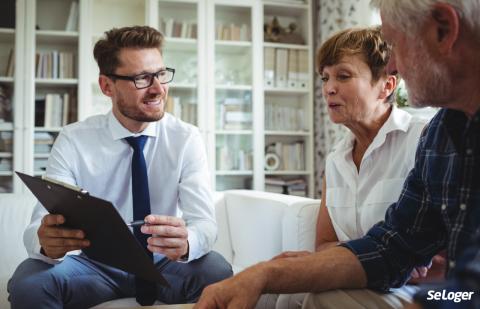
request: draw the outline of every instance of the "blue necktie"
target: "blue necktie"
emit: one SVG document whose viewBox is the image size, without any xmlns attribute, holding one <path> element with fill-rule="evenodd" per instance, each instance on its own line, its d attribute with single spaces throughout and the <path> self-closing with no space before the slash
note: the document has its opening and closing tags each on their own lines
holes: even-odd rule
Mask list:
<svg viewBox="0 0 480 309">
<path fill-rule="evenodd" d="M 151 213 L 147 171 L 145 159 L 143 153 L 143 149 L 147 140 L 147 136 L 129 137 L 125 138 L 134 151 L 132 159 L 132 186 L 133 208 L 133 220 L 144 220 L 145 217 Z M 156 288 L 155 284 L 137 277 L 135 278 L 136 290 L 136 301 L 143 306 L 152 305 L 156 299 Z M 140 231 L 140 227 L 133 228 L 135 236 L 150 257 L 153 258 L 153 254 L 147 249 L 147 239 L 150 235 L 144 234 Z"/>
</svg>

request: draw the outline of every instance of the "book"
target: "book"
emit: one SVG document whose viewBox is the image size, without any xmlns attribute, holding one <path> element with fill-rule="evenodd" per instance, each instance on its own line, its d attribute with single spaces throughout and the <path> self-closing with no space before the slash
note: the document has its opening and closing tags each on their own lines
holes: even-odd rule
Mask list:
<svg viewBox="0 0 480 309">
<path fill-rule="evenodd" d="M 15 57 L 14 48 L 11 48 L 9 54 L 7 65 L 5 73 L 5 76 L 9 77 L 13 77 L 14 75 L 15 61 Z"/>
<path fill-rule="evenodd" d="M 287 86 L 287 82 L 288 60 L 288 50 L 286 49 L 279 48 L 275 49 L 275 64 L 275 87 L 284 88 Z"/>
<path fill-rule="evenodd" d="M 264 50 L 264 85 L 267 87 L 272 87 L 274 86 L 275 76 L 275 49 L 270 47 L 265 47 Z"/>
<path fill-rule="evenodd" d="M 66 31 L 78 31 L 79 8 L 77 1 L 72 1 L 70 7 L 69 13 L 67 21 L 65 28 Z"/>
<path fill-rule="evenodd" d="M 304 50 L 300 50 L 299 52 L 298 50 L 298 76 L 297 74 L 298 82 L 298 88 L 307 88 L 309 83 L 309 70 L 308 65 L 309 61 L 308 56 L 308 52 Z"/>
<path fill-rule="evenodd" d="M 297 88 L 298 86 L 298 51 L 293 49 L 289 49 L 291 50 L 288 50 L 288 66 L 287 83 L 287 87 L 290 88 Z"/>
</svg>

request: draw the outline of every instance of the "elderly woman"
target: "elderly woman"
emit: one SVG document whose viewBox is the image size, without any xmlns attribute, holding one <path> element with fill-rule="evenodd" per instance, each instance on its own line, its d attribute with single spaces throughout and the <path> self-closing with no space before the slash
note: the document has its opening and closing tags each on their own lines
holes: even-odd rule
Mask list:
<svg viewBox="0 0 480 309">
<path fill-rule="evenodd" d="M 320 48 L 317 54 L 317 67 L 322 79 L 322 90 L 332 122 L 343 125 L 348 128 L 347 134 L 334 148 L 327 158 L 320 210 L 317 223 L 316 251 L 336 245 L 340 242 L 361 237 L 376 223 L 384 219 L 388 206 L 397 200 L 401 192 L 404 181 L 414 164 L 416 147 L 421 133 L 426 124 L 426 120 L 418 119 L 392 105 L 398 77 L 386 74 L 386 67 L 392 50 L 383 39 L 379 28 L 359 28 L 341 31 L 327 40 Z M 381 295 L 374 292 L 383 308 L 395 304 L 401 305 L 409 300 L 412 288 L 404 287 L 389 294 Z M 276 308 L 299 308 L 304 294 L 293 295 L 281 295 L 276 302 Z M 413 271 L 412 278 L 425 277 L 428 268 L 424 267 Z M 295 256 L 309 253 L 303 252 L 286 252 L 275 258 Z M 266 303 L 272 303 L 272 297 L 260 299 L 257 309 Z M 349 307 L 349 304 L 338 304 L 333 296 L 332 307 Z"/>
</svg>

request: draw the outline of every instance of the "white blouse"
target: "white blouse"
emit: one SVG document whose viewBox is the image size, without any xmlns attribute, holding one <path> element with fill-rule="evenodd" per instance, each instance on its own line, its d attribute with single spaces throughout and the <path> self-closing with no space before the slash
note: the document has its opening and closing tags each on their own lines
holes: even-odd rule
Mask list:
<svg viewBox="0 0 480 309">
<path fill-rule="evenodd" d="M 420 135 L 428 120 L 414 117 L 394 106 L 389 117 L 365 152 L 358 171 L 353 161 L 352 154 L 354 142 L 354 135 L 349 131 L 326 159 L 326 205 L 334 228 L 339 241 L 346 241 L 364 236 L 373 225 L 384 219 L 387 208 L 394 202 L 396 202 L 402 190 L 404 181 L 414 164 L 416 150 Z"/>
</svg>

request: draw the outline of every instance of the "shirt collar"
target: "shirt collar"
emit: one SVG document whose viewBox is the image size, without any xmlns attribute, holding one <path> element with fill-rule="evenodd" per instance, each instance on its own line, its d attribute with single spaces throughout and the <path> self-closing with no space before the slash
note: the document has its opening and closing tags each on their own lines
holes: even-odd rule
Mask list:
<svg viewBox="0 0 480 309">
<path fill-rule="evenodd" d="M 407 112 L 400 109 L 393 104 L 391 112 L 387 120 L 380 129 L 372 142 L 369 146 L 364 155 L 364 159 L 374 150 L 380 147 L 385 141 L 388 134 L 394 131 L 401 131 L 405 132 L 408 130 L 412 117 L 412 115 Z M 349 153 L 352 151 L 355 137 L 348 129 L 347 134 L 345 141 L 341 147 L 342 151 Z"/>
<path fill-rule="evenodd" d="M 108 121 L 108 125 L 111 135 L 114 140 L 118 140 L 123 139 L 130 136 L 135 136 L 144 135 L 154 137 L 158 137 L 157 129 L 158 121 L 150 122 L 146 128 L 142 132 L 134 134 L 124 127 L 113 114 L 111 110 L 107 115 Z"/>
</svg>

